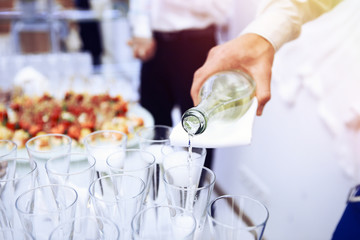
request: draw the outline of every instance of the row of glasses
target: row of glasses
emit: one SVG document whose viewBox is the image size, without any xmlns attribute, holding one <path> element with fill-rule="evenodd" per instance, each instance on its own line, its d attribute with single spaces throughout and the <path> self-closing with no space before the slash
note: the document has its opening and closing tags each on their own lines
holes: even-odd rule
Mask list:
<svg viewBox="0 0 360 240">
<path fill-rule="evenodd" d="M 127 135 L 123 132 L 112 130 L 95 131 L 84 138 L 84 145 L 87 153 L 91 155 L 95 158 L 96 162 L 95 168 L 96 172 L 95 180 L 89 185 L 89 191 L 96 215 L 111 219 L 116 223 L 120 231 L 120 239 L 125 240 L 130 239 L 131 233 L 131 220 L 134 214 L 141 209 L 144 199 L 144 195 L 146 191 L 146 178 L 141 171 L 138 176 L 122 171 L 116 171 L 115 169 L 123 168 L 126 163 L 126 168 L 129 169 L 129 162 L 125 160 L 128 155 L 125 152 L 127 145 Z M 113 168 L 108 169 L 107 160 L 109 156 L 113 156 Z M 132 163 L 130 161 L 130 169 Z"/>
<path fill-rule="evenodd" d="M 213 186 L 215 182 L 215 174 L 202 166 L 207 150 L 194 151 L 192 157 L 192 165 L 188 164 L 188 154 L 185 148 L 171 148 L 167 138 L 154 132 L 158 125 L 150 128 L 150 133 L 141 136 L 143 141 L 139 140 L 141 149 L 126 149 L 126 137 L 124 142 L 107 144 L 103 139 L 112 135 L 105 132 L 95 132 L 91 138 L 93 140 L 98 138 L 95 134 L 103 135 L 97 140 L 85 144 L 87 153 L 79 158 L 85 158 L 88 165 L 84 166 L 84 171 L 92 170 L 92 177 L 81 177 L 80 171 L 71 171 L 71 166 L 78 161 L 70 159 L 78 159 L 79 155 L 67 153 L 57 157 L 53 157 L 49 160 L 43 157 L 44 169 L 52 183 L 71 185 L 70 187 L 77 187 L 76 178 L 81 182 L 90 182 L 89 193 L 97 215 L 106 218 L 110 217 L 116 224 L 123 234 L 121 239 L 130 239 L 131 231 L 130 222 L 136 212 L 143 208 L 142 204 L 158 206 L 159 203 L 174 205 L 192 214 L 196 221 L 195 234 L 201 231 L 206 218 L 206 207 L 209 202 Z M 181 225 L 173 225 L 183 227 L 188 233 L 191 221 L 188 217 L 170 221 Z M 161 222 L 163 210 L 149 208 L 150 216 L 156 217 L 152 223 Z M 86 185 L 77 190 L 78 198 L 86 199 L 80 204 L 78 199 L 78 206 L 90 206 L 89 196 L 80 197 L 81 193 L 86 189 Z M 157 150 L 156 156 L 143 149 L 151 149 L 151 147 Z M 163 201 L 159 201 L 160 192 L 168 196 Z M 113 137 L 111 141 L 116 142 L 125 138 Z M 176 211 L 172 208 L 170 216 L 174 218 Z M 94 177 L 99 161 L 101 166 L 97 170 L 99 174 Z M 133 239 L 139 239 L 134 236 L 135 230 L 133 225 Z M 175 233 L 178 239 L 186 239 Z M 98 149 L 97 155 L 91 148 Z M 159 188 L 161 183 L 163 184 L 163 191 Z M 89 211 L 84 210 L 80 215 L 85 214 Z M 88 178 L 90 181 L 80 181 Z M 158 126 L 162 128 L 166 128 L 166 126 Z M 80 166 L 73 168 L 78 170 Z M 100 147 L 96 145 L 100 142 Z M 107 166 L 107 171 L 103 165 Z"/>
<path fill-rule="evenodd" d="M 190 239 L 208 239 L 208 237 L 204 232 L 204 224 L 209 224 L 212 239 L 262 239 L 263 234 L 269 215 L 267 208 L 258 200 L 245 196 L 237 196 L 231 195 L 221 196 L 210 201 L 212 194 L 216 178 L 213 171 L 203 166 L 206 154 L 206 149 L 193 147 L 190 157 L 187 147 L 178 147 L 170 146 L 169 136 L 171 132 L 171 128 L 159 125 L 142 129 L 137 135 L 139 138 L 140 147 L 151 152 L 156 156 L 158 165 L 159 172 L 158 176 L 163 176 L 163 181 L 158 182 L 160 187 L 163 184 L 166 194 L 167 204 L 178 207 L 191 213 L 196 221 L 194 232 Z M 139 216 L 133 220 L 133 231 L 135 235 L 134 239 L 162 239 L 161 228 L 156 223 L 161 222 L 162 218 L 158 216 L 157 212 L 153 207 L 151 215 L 144 210 L 144 214 L 150 215 L 151 221 L 142 223 L 146 237 L 148 228 L 156 231 L 150 231 L 154 238 L 139 238 L 138 234 L 141 230 L 141 224 L 139 224 Z M 176 238 L 176 236 L 162 238 L 165 239 L 188 239 L 185 237 Z M 158 188 L 161 194 L 162 189 Z"/>
<path fill-rule="evenodd" d="M 3 179 L 1 179 L 0 192 L 1 199 L 5 199 L 7 205 L 3 208 L 7 211 L 1 212 L 4 219 L 0 227 L 0 238 L 9 239 L 28 239 L 26 238 L 18 237 L 21 231 L 15 231 L 19 228 L 22 228 L 35 239 L 47 239 L 54 228 L 58 226 L 57 233 L 52 234 L 53 238 L 59 237 L 61 239 L 74 239 L 75 235 L 79 239 L 86 239 L 86 236 L 98 236 L 98 239 L 119 239 L 120 232 L 116 223 L 116 231 L 112 231 L 111 223 L 111 219 L 91 219 L 95 214 L 91 207 L 91 203 L 89 197 L 89 191 L 90 183 L 95 182 L 95 158 L 91 155 L 87 153 L 72 153 L 68 150 L 71 146 L 71 142 L 66 140 L 68 136 L 57 134 L 46 134 L 29 140 L 26 144 L 27 150 L 31 158 L 26 159 L 17 159 L 10 158 L 10 152 L 16 154 L 16 151 L 8 151 L 3 154 L 7 148 L 10 148 L 12 141 L 6 141 L 7 146 L 1 148 L 0 157 L 0 162 L 5 174 Z M 9 184 L 4 185 L 5 177 L 8 182 L 15 177 L 9 178 L 15 174 L 19 179 L 23 175 L 19 173 L 26 171 L 25 164 L 33 166 L 31 173 L 32 179 L 25 181 L 29 186 L 19 189 L 19 183 Z M 19 216 L 22 227 L 19 224 L 15 225 L 8 216 L 17 216 Z M 10 187 L 16 185 L 19 195 L 13 195 L 14 191 Z M 17 210 L 17 215 L 8 206 L 15 206 Z M 22 167 L 12 167 L 16 164 L 19 164 L 21 160 Z M 92 224 L 91 231 L 84 231 L 85 228 L 89 228 Z M 125 180 L 122 185 L 130 186 Z M 5 141 L 1 141 L 1 146 L 5 145 Z M 106 230 L 111 230 L 108 234 L 104 234 Z M 97 198 L 96 194 L 92 194 L 95 200 Z M 79 232 L 85 232 L 90 234 L 82 234 Z M 109 238 L 110 235 L 116 238 Z"/>
<path fill-rule="evenodd" d="M 140 225 L 147 226 L 147 232 L 151 232 L 153 239 L 160 239 L 162 233 L 157 225 L 151 224 L 161 224 L 162 219 L 168 219 L 160 214 L 165 210 L 159 210 L 160 206 L 164 208 L 167 207 L 158 204 L 168 204 L 179 207 L 193 216 L 196 222 L 194 230 L 195 239 L 201 239 L 203 230 L 207 216 L 206 210 L 210 200 L 215 181 L 215 174 L 209 169 L 203 167 L 206 154 L 206 149 L 202 148 L 194 148 L 191 157 L 191 163 L 189 166 L 189 154 L 187 148 L 170 146 L 169 136 L 171 132 L 171 128 L 166 126 L 154 126 L 145 128 L 136 133 L 139 140 L 140 149 L 124 149 L 108 154 L 106 162 L 111 174 L 125 173 L 134 176 L 140 177 L 145 184 L 145 195 L 144 199 L 148 199 L 143 203 L 148 206 L 141 212 L 153 219 L 146 224 L 136 224 L 134 223 L 139 217 L 133 219 L 132 231 L 134 239 L 143 239 L 135 233 L 141 230 Z M 192 225 L 182 219 L 182 227 L 187 228 Z M 174 234 L 174 239 L 186 239 L 184 235 Z M 213 235 L 216 235 L 216 227 L 211 228 Z M 262 232 L 256 234 L 261 239 Z M 164 199 L 158 197 L 165 194 L 166 195 Z M 179 220 L 171 222 L 179 223 Z M 129 227 L 128 222 L 125 226 Z M 177 215 L 173 213 L 172 217 Z M 173 208 L 172 212 L 176 212 Z M 139 211 L 137 215 L 141 215 Z M 138 229 L 134 229 L 137 225 Z M 137 211 L 130 211 L 133 213 Z"/>
</svg>

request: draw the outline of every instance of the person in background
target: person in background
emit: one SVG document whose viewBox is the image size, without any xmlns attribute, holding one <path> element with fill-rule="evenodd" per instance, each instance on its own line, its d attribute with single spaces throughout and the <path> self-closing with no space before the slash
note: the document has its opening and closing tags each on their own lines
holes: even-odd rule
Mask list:
<svg viewBox="0 0 360 240">
<path fill-rule="evenodd" d="M 211 49 L 205 62 L 195 73 L 191 90 L 191 94 L 194 104 L 198 104 L 198 94 L 202 85 L 209 76 L 217 72 L 232 69 L 239 69 L 246 72 L 252 76 L 257 84 L 256 95 L 259 103 L 257 111 L 258 116 L 262 115 L 264 107 L 271 97 L 271 72 L 274 58 L 277 51 L 283 45 L 299 36 L 303 24 L 316 18 L 334 8 L 342 0 L 268 0 L 259 10 L 258 16 L 247 26 L 239 36 Z M 354 239 L 358 239 L 360 235 L 360 185 L 353 187 L 350 193 L 345 210 L 332 236 L 332 240 Z"/>
<path fill-rule="evenodd" d="M 82 43 L 82 51 L 89 52 L 92 57 L 92 63 L 95 67 L 101 65 L 101 59 L 103 52 L 103 47 L 100 22 L 97 20 L 89 20 L 87 21 L 79 22 L 78 24 L 79 28 L 79 32 Z M 75 0 L 75 5 L 77 9 L 82 10 L 91 10 L 90 0 Z"/>
<path fill-rule="evenodd" d="M 177 105 L 182 113 L 193 106 L 190 91 L 194 72 L 205 62 L 209 50 L 217 44 L 217 28 L 226 25 L 232 6 L 232 0 L 197 0 L 193 1 L 175 0 L 130 0 L 129 18 L 133 36 L 129 43 L 133 50 L 134 56 L 142 61 L 140 81 L 140 104 L 152 113 L 156 125 L 163 125 L 172 126 L 172 119 L 171 112 Z M 213 151 L 208 149 L 204 166 L 211 168 Z"/>
</svg>

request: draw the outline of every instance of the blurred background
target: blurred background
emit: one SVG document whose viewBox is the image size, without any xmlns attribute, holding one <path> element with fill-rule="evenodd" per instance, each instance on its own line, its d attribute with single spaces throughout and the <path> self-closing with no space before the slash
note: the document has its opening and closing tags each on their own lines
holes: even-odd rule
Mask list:
<svg viewBox="0 0 360 240">
<path fill-rule="evenodd" d="M 359 149 L 360 143 L 359 132 L 360 126 L 359 71 L 360 57 L 359 0 L 346 0 L 331 12 L 304 26 L 301 36 L 279 50 L 276 56 L 273 73 L 272 98 L 261 117 L 255 119 L 252 145 L 233 148 L 216 149 L 214 168 L 217 178 L 217 190 L 227 194 L 247 194 L 264 202 L 269 209 L 270 215 L 264 238 L 272 240 L 309 240 L 330 239 L 345 207 L 350 188 L 359 182 L 360 174 Z M 49 79 L 52 94 L 60 96 L 69 89 L 76 91 L 105 92 L 122 95 L 126 100 L 138 102 L 139 70 L 140 62 L 133 58 L 131 49 L 126 45 L 132 34 L 127 18 L 128 0 L 94 0 L 88 1 L 58 0 L 54 1 L 42 0 L 0 0 L 0 86 L 3 96 L 16 85 L 22 85 L 27 95 L 43 90 L 42 77 Z M 255 16 L 260 0 L 236 0 L 228 24 L 219 30 L 219 43 L 237 36 L 241 31 Z M 174 108 L 174 124 L 178 122 L 180 113 Z M 25 86 L 31 80 L 31 86 Z"/>
</svg>

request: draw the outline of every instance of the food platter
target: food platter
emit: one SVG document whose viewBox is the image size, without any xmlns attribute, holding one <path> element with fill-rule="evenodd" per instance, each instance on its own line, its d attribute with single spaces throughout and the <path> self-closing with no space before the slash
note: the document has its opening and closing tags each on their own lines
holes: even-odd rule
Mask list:
<svg viewBox="0 0 360 240">
<path fill-rule="evenodd" d="M 127 147 L 132 148 L 137 146 L 137 141 L 134 133 L 139 129 L 143 127 L 154 125 L 154 121 L 152 115 L 138 103 L 128 102 L 118 96 L 113 97 L 105 94 L 99 95 L 91 95 L 70 93 L 59 103 L 50 96 L 42 96 L 36 100 L 25 97 L 23 97 L 0 107 L 0 139 L 9 139 L 14 141 L 18 146 L 19 155 L 26 153 L 25 146 L 25 142 L 32 137 L 48 133 L 60 133 L 70 136 L 73 140 L 72 150 L 81 153 L 84 149 L 82 141 L 86 135 L 98 130 L 117 130 L 126 133 L 127 137 Z"/>
</svg>

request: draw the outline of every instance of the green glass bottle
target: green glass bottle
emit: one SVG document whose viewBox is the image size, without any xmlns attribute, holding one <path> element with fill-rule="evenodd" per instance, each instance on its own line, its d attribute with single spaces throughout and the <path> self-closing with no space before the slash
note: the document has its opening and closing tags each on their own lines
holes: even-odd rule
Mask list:
<svg viewBox="0 0 360 240">
<path fill-rule="evenodd" d="M 236 70 L 232 71 L 226 71 L 217 73 L 208 78 L 200 90 L 200 103 L 196 106 L 189 109 L 182 115 L 182 126 L 187 133 L 191 135 L 196 135 L 204 132 L 211 121 L 218 120 L 231 121 L 239 118 L 245 114 L 251 105 L 255 94 L 256 85 L 252 77 L 241 71 Z"/>
</svg>

